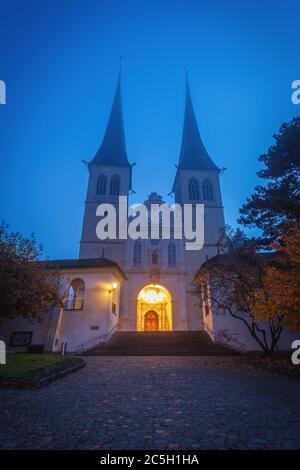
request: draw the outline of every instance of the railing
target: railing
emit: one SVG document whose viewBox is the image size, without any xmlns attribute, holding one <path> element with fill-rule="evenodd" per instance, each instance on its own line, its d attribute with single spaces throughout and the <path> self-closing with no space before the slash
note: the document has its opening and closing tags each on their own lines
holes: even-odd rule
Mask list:
<svg viewBox="0 0 300 470">
<path fill-rule="evenodd" d="M 66 310 L 82 310 L 83 308 L 83 300 L 81 299 L 72 299 L 70 300 L 66 300 L 63 305 L 63 309 Z"/>
<path fill-rule="evenodd" d="M 79 354 L 81 353 L 89 350 L 96 346 L 100 343 L 105 343 L 109 341 L 117 329 L 117 325 L 115 325 L 109 332 L 90 339 L 83 343 L 79 345 L 76 349 L 76 353 Z"/>
<path fill-rule="evenodd" d="M 204 321 L 204 331 L 206 331 L 212 340 L 213 342 L 214 340 L 214 334 L 213 330 L 208 327 Z"/>
</svg>

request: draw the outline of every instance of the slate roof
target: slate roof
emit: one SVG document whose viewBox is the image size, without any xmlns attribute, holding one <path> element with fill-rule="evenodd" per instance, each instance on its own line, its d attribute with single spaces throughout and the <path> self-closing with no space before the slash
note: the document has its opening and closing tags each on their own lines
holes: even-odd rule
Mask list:
<svg viewBox="0 0 300 470">
<path fill-rule="evenodd" d="M 208 154 L 205 148 L 200 135 L 196 119 L 192 102 L 189 84 L 187 76 L 186 81 L 186 88 L 185 109 L 183 130 L 181 146 L 179 159 L 178 168 L 187 169 L 207 170 L 220 171 Z"/>
<path fill-rule="evenodd" d="M 118 270 L 123 278 L 126 280 L 127 279 L 125 274 L 118 264 L 115 262 L 106 258 L 79 258 L 77 259 L 68 259 L 48 260 L 40 262 L 48 269 L 57 270 L 73 269 L 72 270 L 76 269 L 97 268 L 105 268 L 110 269 L 114 268 Z"/>
<path fill-rule="evenodd" d="M 90 163 L 90 165 L 100 165 L 113 166 L 132 167 L 128 161 L 124 128 L 123 117 L 121 93 L 121 75 L 119 74 L 113 103 L 104 137 L 101 145 L 94 158 Z"/>
</svg>

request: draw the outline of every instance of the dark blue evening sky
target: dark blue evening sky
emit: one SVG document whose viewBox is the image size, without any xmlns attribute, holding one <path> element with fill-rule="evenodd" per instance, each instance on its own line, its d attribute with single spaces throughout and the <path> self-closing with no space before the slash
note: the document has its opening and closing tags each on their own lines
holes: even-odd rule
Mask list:
<svg viewBox="0 0 300 470">
<path fill-rule="evenodd" d="M 19 0 L 0 0 L 0 79 L 7 83 L 7 104 L 0 106 L 1 204 L 0 215 L 14 229 L 28 235 L 33 231 L 44 246 L 45 255 L 55 258 L 77 257 L 80 237 L 88 174 L 81 160 L 91 160 L 101 143 L 112 101 L 117 77 L 119 54 L 125 55 L 122 84 L 125 127 L 129 160 L 136 163 L 133 175 L 133 189 L 137 192 L 130 202 L 142 202 L 151 191 L 158 191 L 168 202 L 179 154 L 182 129 L 185 85 L 185 64 L 189 66 L 190 86 L 201 135 L 208 152 L 218 166 L 227 168 L 221 179 L 226 222 L 235 226 L 239 208 L 257 184 L 258 156 L 268 148 L 281 123 L 299 114 L 300 108 L 291 103 L 291 81 L 300 79 L 299 56 L 300 5 L 297 1 L 182 1 Z"/>
</svg>

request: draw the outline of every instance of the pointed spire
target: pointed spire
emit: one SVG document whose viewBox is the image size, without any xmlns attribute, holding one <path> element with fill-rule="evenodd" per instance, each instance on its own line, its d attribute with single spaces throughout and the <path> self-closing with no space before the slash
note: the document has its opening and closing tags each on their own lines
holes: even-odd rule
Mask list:
<svg viewBox="0 0 300 470">
<path fill-rule="evenodd" d="M 199 131 L 193 107 L 190 91 L 187 67 L 186 70 L 186 86 L 185 109 L 184 121 L 182 139 L 179 159 L 178 168 L 208 170 L 213 170 L 217 171 L 219 170 L 209 156 L 203 144 Z"/>
<path fill-rule="evenodd" d="M 121 78 L 122 58 L 120 58 L 120 66 L 115 95 L 106 130 L 101 146 L 93 159 L 90 163 L 94 165 L 123 166 L 130 166 L 127 155 L 123 118 L 121 92 Z"/>
</svg>

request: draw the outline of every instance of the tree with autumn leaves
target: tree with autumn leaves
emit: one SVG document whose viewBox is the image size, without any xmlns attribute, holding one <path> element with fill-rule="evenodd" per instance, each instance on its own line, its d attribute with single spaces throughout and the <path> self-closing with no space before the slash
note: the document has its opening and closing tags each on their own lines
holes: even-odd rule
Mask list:
<svg viewBox="0 0 300 470">
<path fill-rule="evenodd" d="M 287 328 L 294 331 L 300 331 L 300 116 L 282 125 L 278 134 L 274 135 L 275 143 L 269 148 L 268 152 L 258 159 L 265 163 L 265 168 L 257 173 L 266 182 L 266 186 L 257 186 L 253 195 L 246 202 L 240 210 L 240 221 L 244 226 L 255 227 L 261 230 L 261 236 L 256 239 L 257 250 L 263 248 L 271 253 L 270 262 L 264 269 L 264 284 L 269 292 L 266 302 L 261 302 L 257 309 L 257 318 L 264 319 L 275 318 L 279 315 L 282 319 L 282 324 Z"/>
<path fill-rule="evenodd" d="M 269 304 L 271 296 L 270 286 L 266 274 L 271 261 L 269 253 L 262 255 L 248 247 L 240 248 L 229 254 L 222 254 L 208 260 L 199 271 L 196 281 L 200 289 L 202 300 L 205 304 L 211 306 L 218 315 L 228 314 L 234 319 L 242 322 L 248 332 L 265 353 L 271 354 L 275 352 L 283 329 L 284 314 L 279 310 L 275 313 L 269 311 Z"/>
<path fill-rule="evenodd" d="M 274 136 L 275 142 L 259 160 L 265 163 L 265 168 L 257 173 L 265 181 L 265 185 L 257 186 L 254 193 L 241 208 L 239 222 L 244 226 L 259 229 L 261 236 L 248 240 L 240 229 L 233 233 L 221 234 L 220 241 L 221 247 L 227 239 L 228 254 L 220 255 L 206 262 L 199 272 L 197 279 L 203 300 L 217 307 L 217 311 L 225 311 L 238 320 L 242 322 L 264 352 L 271 354 L 276 351 L 283 328 L 300 332 L 300 118 L 294 118 L 291 122 L 282 125 L 279 133 Z"/>
<path fill-rule="evenodd" d="M 61 304 L 59 289 L 59 274 L 47 271 L 45 263 L 40 262 L 42 253 L 41 247 L 38 246 L 34 236 L 26 238 L 17 232 L 9 232 L 7 224 L 1 223 L 0 229 L 0 320 L 6 318 L 13 318 L 19 316 L 40 320 L 45 312 L 50 308 Z"/>
<path fill-rule="evenodd" d="M 283 324 L 286 328 L 292 331 L 300 332 L 300 222 L 290 228 L 283 237 L 280 244 L 273 245 L 276 262 L 267 267 L 265 275 L 269 290 L 272 294 L 268 307 L 270 314 L 274 316 L 279 312 L 284 315 Z M 261 315 L 263 317 L 267 313 L 262 310 Z"/>
</svg>

